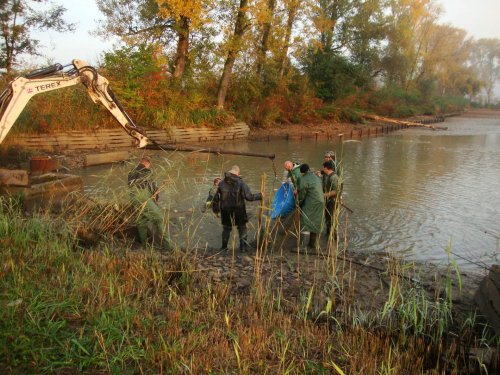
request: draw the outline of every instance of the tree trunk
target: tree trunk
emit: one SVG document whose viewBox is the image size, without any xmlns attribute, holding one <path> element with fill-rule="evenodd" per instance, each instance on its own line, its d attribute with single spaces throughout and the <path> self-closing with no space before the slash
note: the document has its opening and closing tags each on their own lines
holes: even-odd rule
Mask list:
<svg viewBox="0 0 500 375">
<path fill-rule="evenodd" d="M 177 27 L 178 38 L 176 55 L 173 76 L 175 78 L 179 78 L 183 76 L 185 69 L 188 54 L 189 46 L 189 18 L 182 16 Z"/>
<path fill-rule="evenodd" d="M 227 91 L 228 90 L 232 73 L 232 69 L 238 53 L 241 47 L 241 43 L 242 37 L 247 27 L 245 18 L 246 8 L 249 0 L 240 0 L 240 4 L 235 25 L 235 30 L 230 42 L 228 53 L 223 72 L 219 83 L 217 99 L 217 109 L 223 109 L 224 107 Z"/>
<path fill-rule="evenodd" d="M 299 2 L 293 2 L 288 10 L 288 16 L 283 48 L 279 65 L 279 78 L 283 78 L 287 63 L 288 51 L 290 44 L 291 37 L 294 23 L 297 13 Z"/>
<path fill-rule="evenodd" d="M 274 12 L 276 5 L 276 0 L 268 0 L 267 8 L 266 11 L 269 12 L 268 19 L 263 25 L 263 29 L 261 43 L 257 65 L 257 73 L 258 77 L 262 79 L 262 75 L 268 49 L 268 45 Z"/>
</svg>

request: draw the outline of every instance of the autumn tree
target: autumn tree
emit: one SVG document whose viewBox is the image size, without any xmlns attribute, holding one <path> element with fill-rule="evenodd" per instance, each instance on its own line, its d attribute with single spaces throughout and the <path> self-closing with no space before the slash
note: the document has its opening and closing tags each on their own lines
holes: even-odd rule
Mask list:
<svg viewBox="0 0 500 375">
<path fill-rule="evenodd" d="M 262 77 L 262 73 L 263 69 L 266 59 L 266 55 L 268 51 L 269 47 L 269 42 L 271 31 L 272 23 L 276 6 L 277 0 L 261 0 L 260 9 L 262 10 L 259 12 L 260 18 L 260 23 L 262 24 L 261 39 L 259 48 L 258 52 L 257 65 L 256 72 L 258 77 Z"/>
<path fill-rule="evenodd" d="M 388 84 L 396 84 L 406 90 L 414 87 L 415 79 L 419 74 L 418 70 L 421 65 L 422 59 L 422 54 L 431 29 L 438 18 L 440 11 L 439 7 L 435 5 L 433 0 L 391 0 L 388 12 L 389 25 L 387 30 L 387 44 L 384 50 L 382 60 L 382 66 L 385 73 L 385 79 Z"/>
<path fill-rule="evenodd" d="M 175 36 L 173 29 L 174 19 L 166 19 L 160 16 L 158 3 L 154 0 L 95 0 L 98 8 L 105 18 L 99 21 L 99 27 L 96 33 L 104 38 L 108 38 L 110 34 L 119 37 L 126 45 L 130 45 L 145 44 L 143 45 L 158 44 L 164 46 L 168 46 L 170 42 Z"/>
<path fill-rule="evenodd" d="M 471 62 L 473 67 L 483 84 L 486 95 L 486 105 L 488 106 L 492 103 L 494 87 L 500 78 L 500 40 L 495 38 L 484 38 L 478 40 L 472 44 L 471 52 Z"/>
<path fill-rule="evenodd" d="M 47 0 L 27 1 L 29 0 L 5 0 L 0 2 L 1 39 L 0 66 L 6 69 L 9 78 L 13 67 L 16 63 L 19 56 L 24 54 L 33 55 L 38 55 L 40 44 L 34 35 L 34 32 L 49 30 L 54 30 L 59 32 L 72 31 L 75 25 L 66 22 L 63 17 L 66 10 L 63 6 L 55 4 Z"/>
<path fill-rule="evenodd" d="M 466 79 L 469 78 L 470 73 L 467 66 L 467 62 L 469 57 L 469 43 L 466 37 L 467 35 L 465 30 L 446 25 L 433 23 L 428 26 L 426 37 L 421 40 L 418 68 L 416 68 L 415 83 L 425 97 L 433 94 L 444 95 L 458 95 L 462 93 L 462 88 Z M 429 82 L 433 83 L 434 87 L 430 87 Z M 424 88 L 431 89 L 426 91 Z"/>
<path fill-rule="evenodd" d="M 174 45 L 172 75 L 176 78 L 183 77 L 188 59 L 190 37 L 192 30 L 201 27 L 209 21 L 207 14 L 211 8 L 212 0 L 97 0 L 98 7 L 106 18 L 101 24 L 100 34 L 104 36 L 107 32 L 119 36 L 127 45 L 156 43 L 162 45 L 166 52 Z"/>
<path fill-rule="evenodd" d="M 224 108 L 226 97 L 230 82 L 233 68 L 238 54 L 242 47 L 243 36 L 247 29 L 249 28 L 250 24 L 247 18 L 248 6 L 249 0 L 239 0 L 239 4 L 237 8 L 234 26 L 234 30 L 228 37 L 227 44 L 226 42 L 227 53 L 222 74 L 219 83 L 217 93 L 217 108 L 222 109 Z"/>
<path fill-rule="evenodd" d="M 279 78 L 282 79 L 284 75 L 288 60 L 288 54 L 291 43 L 293 30 L 295 25 L 301 4 L 300 0 L 284 0 L 284 7 L 286 16 L 286 20 L 284 28 L 284 34 L 281 51 L 278 55 L 278 66 Z"/>
<path fill-rule="evenodd" d="M 159 13 L 164 19 L 174 19 L 174 29 L 178 36 L 173 75 L 176 78 L 183 76 L 188 56 L 190 31 L 200 27 L 209 21 L 208 13 L 213 4 L 210 0 L 156 0 L 159 6 Z"/>
</svg>

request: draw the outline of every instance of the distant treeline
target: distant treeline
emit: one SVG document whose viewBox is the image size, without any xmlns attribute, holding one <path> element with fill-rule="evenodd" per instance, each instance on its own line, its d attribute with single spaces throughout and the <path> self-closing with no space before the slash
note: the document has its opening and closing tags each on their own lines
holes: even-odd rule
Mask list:
<svg viewBox="0 0 500 375">
<path fill-rule="evenodd" d="M 500 39 L 471 39 L 464 30 L 440 22 L 440 8 L 435 0 L 122 0 L 96 0 L 103 18 L 97 33 L 106 37 L 116 37 L 122 42 L 115 49 L 104 54 L 99 64 L 100 73 L 109 79 L 116 95 L 139 125 L 159 127 L 195 125 L 224 126 L 237 118 L 257 127 L 281 123 L 303 123 L 325 119 L 332 121 L 360 121 L 364 112 L 396 117 L 457 111 L 468 105 L 494 107 L 493 89 L 500 76 Z M 32 101 L 20 121 L 31 126 L 53 129 L 102 124 L 101 109 L 92 106 L 80 90 L 49 93 Z M 6 68 L 8 78 L 20 73 L 13 71 L 19 56 L 36 53 L 36 41 L 30 34 L 35 24 L 19 23 L 35 11 L 28 6 L 32 1 L 5 1 L 1 6 L 3 14 L 0 63 Z M 51 15 L 51 22 L 42 26 L 62 31 L 73 27 L 64 22 L 64 8 L 58 7 L 59 13 L 39 13 L 39 22 Z M 12 42 L 15 29 L 18 40 Z"/>
</svg>

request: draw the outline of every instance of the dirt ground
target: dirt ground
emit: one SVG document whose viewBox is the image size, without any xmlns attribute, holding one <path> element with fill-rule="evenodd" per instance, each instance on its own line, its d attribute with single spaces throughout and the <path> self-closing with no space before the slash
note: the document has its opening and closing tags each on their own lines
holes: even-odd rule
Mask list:
<svg viewBox="0 0 500 375">
<path fill-rule="evenodd" d="M 366 313 L 380 312 L 389 298 L 390 285 L 396 283 L 404 289 L 424 290 L 429 299 L 444 298 L 445 279 L 448 273 L 453 285 L 453 307 L 456 321 L 462 322 L 475 310 L 474 295 L 482 278 L 482 274 L 465 272 L 460 274 L 460 282 L 454 271 L 427 264 L 415 264 L 411 272 L 394 269 L 398 261 L 387 254 L 371 254 L 348 252 L 340 252 L 335 258 L 327 254 L 324 248 L 310 254 L 290 249 L 274 253 L 259 252 L 239 253 L 237 249 L 224 252 L 200 249 L 194 258 L 199 268 L 203 270 L 209 281 L 215 283 L 229 283 L 232 292 L 238 294 L 248 294 L 256 280 L 262 280 L 267 289 L 281 292 L 285 302 L 294 305 L 301 302 L 312 289 L 311 311 L 320 312 L 324 310 L 329 298 L 335 296 L 334 305 L 345 303 Z M 462 291 L 459 287 L 461 281 Z"/>
</svg>

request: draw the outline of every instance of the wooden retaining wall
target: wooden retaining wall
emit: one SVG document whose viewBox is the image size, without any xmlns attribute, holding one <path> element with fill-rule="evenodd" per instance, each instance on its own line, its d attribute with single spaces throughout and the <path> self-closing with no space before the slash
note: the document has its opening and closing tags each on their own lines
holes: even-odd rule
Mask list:
<svg viewBox="0 0 500 375">
<path fill-rule="evenodd" d="M 57 152 L 69 150 L 118 149 L 135 147 L 135 140 L 128 135 L 124 130 L 118 127 L 117 129 L 110 129 L 79 131 L 70 131 L 57 134 L 9 134 L 1 146 L 18 146 L 28 149 L 42 150 L 46 151 Z M 247 138 L 249 131 L 249 127 L 244 123 L 238 123 L 233 126 L 227 128 L 215 129 L 203 127 L 197 128 L 188 128 L 154 129 L 146 130 L 146 135 L 159 143 L 195 143 L 211 141 L 220 141 Z"/>
</svg>

